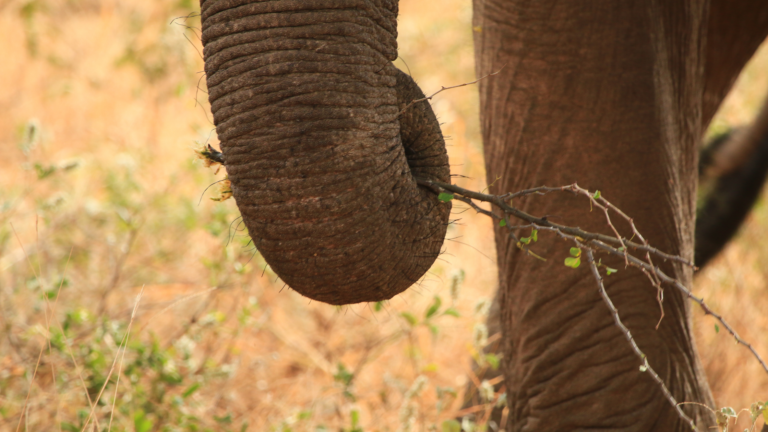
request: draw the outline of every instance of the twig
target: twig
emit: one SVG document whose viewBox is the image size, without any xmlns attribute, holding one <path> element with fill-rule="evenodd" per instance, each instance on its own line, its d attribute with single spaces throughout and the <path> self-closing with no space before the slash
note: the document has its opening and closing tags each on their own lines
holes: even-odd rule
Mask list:
<svg viewBox="0 0 768 432">
<path fill-rule="evenodd" d="M 673 286 L 685 294 L 685 296 L 697 303 L 701 307 L 705 314 L 713 316 L 735 339 L 740 344 L 748 348 L 766 372 L 768 374 L 768 366 L 751 344 L 742 339 L 738 334 L 723 317 L 715 312 L 705 303 L 703 299 L 696 296 L 679 281 L 669 276 L 658 267 L 654 267 L 643 261 L 629 254 L 629 265 L 656 276 L 663 282 Z M 592 250 L 593 246 L 611 255 L 624 258 L 623 252 L 613 247 L 598 240 L 592 240 L 583 242 L 584 248 Z M 578 240 L 579 236 L 570 235 L 552 227 L 542 226 L 534 224 L 534 227 L 539 230 L 553 231 L 561 237 L 571 241 Z"/>
<path fill-rule="evenodd" d="M 682 419 L 690 424 L 695 430 L 695 424 L 680 408 L 663 382 L 651 368 L 644 354 L 639 349 L 628 330 L 620 321 L 618 313 L 606 293 L 594 259 L 593 252 L 599 250 L 624 259 L 627 266 L 631 266 L 641 270 L 658 290 L 657 299 L 663 312 L 661 305 L 663 298 L 662 282 L 673 286 L 699 305 L 705 313 L 716 318 L 738 343 L 748 348 L 768 374 L 768 366 L 752 346 L 740 337 L 732 327 L 718 314 L 713 311 L 701 298 L 697 297 L 678 280 L 667 275 L 653 263 L 652 255 L 664 260 L 674 261 L 696 269 L 693 263 L 681 257 L 662 252 L 650 245 L 637 229 L 632 219 L 604 198 L 574 184 L 560 187 L 539 187 L 502 195 L 493 195 L 467 190 L 454 185 L 437 181 L 416 178 L 416 182 L 433 190 L 450 192 L 454 194 L 453 199 L 466 203 L 478 212 L 488 216 L 495 220 L 504 220 L 511 236 L 526 253 L 536 255 L 522 248 L 513 231 L 520 228 L 509 223 L 509 216 L 528 222 L 529 226 L 538 230 L 551 231 L 563 238 L 577 243 L 579 247 L 586 251 L 588 262 L 599 286 L 601 295 L 611 311 L 615 322 L 628 340 L 633 350 L 643 360 L 643 365 L 660 387 L 665 396 L 673 405 Z M 603 210 L 608 224 L 614 233 L 615 237 L 584 231 L 579 228 L 552 223 L 545 217 L 536 217 L 508 204 L 509 200 L 517 197 L 534 194 L 544 194 L 557 191 L 575 193 L 588 197 L 590 203 Z M 611 221 L 608 210 L 612 210 L 628 222 L 633 232 L 633 238 L 639 239 L 640 243 L 622 237 Z M 504 215 L 500 216 L 491 211 L 480 208 L 473 200 L 487 202 L 503 211 Z M 629 253 L 628 247 L 645 252 L 645 260 L 641 260 Z"/>
<path fill-rule="evenodd" d="M 480 78 L 473 81 L 452 86 L 444 87 L 446 86 L 441 86 L 441 89 L 424 98 L 418 99 L 413 100 L 400 111 L 397 115 L 398 118 L 409 108 L 415 104 L 421 102 L 425 101 L 430 100 L 435 96 L 440 93 L 444 91 L 461 87 L 470 85 L 475 84 L 491 76 L 494 76 L 500 73 L 504 67 L 503 65 L 500 69 L 495 72 L 486 75 Z"/>
<path fill-rule="evenodd" d="M 648 373 L 656 382 L 664 395 L 677 412 L 679 417 L 689 423 L 693 430 L 699 431 L 694 421 L 684 413 L 676 400 L 662 380 L 650 365 L 645 354 L 640 349 L 633 338 L 628 328 L 622 322 L 618 314 L 618 311 L 612 302 L 605 289 L 602 278 L 600 275 L 591 249 L 585 248 L 586 257 L 593 276 L 598 286 L 599 291 L 603 300 L 611 312 L 616 326 L 621 330 L 634 352 L 640 359 L 642 363 L 641 370 Z M 575 239 L 576 246 L 584 247 L 584 244 Z"/>
<path fill-rule="evenodd" d="M 692 268 L 696 268 L 692 262 L 682 257 L 665 253 L 649 245 L 636 243 L 624 237 L 620 239 L 606 235 L 584 231 L 580 229 L 551 222 L 545 217 L 536 217 L 528 214 L 506 203 L 507 195 L 493 195 L 472 191 L 450 184 L 438 181 L 417 178 L 416 182 L 420 185 L 436 188 L 455 193 L 467 198 L 490 203 L 498 207 L 506 213 L 527 222 L 559 229 L 570 234 L 578 236 L 588 240 L 598 240 L 608 243 L 620 245 L 624 244 L 628 247 L 653 254 L 664 260 L 675 261 Z M 560 187 L 537 187 L 535 193 L 543 191 L 573 192 L 572 184 Z M 529 192 L 524 195 L 529 195 L 535 192 Z"/>
<path fill-rule="evenodd" d="M 723 326 L 734 338 L 736 342 L 748 348 L 764 369 L 768 374 L 768 366 L 756 351 L 753 346 L 740 337 L 738 334 L 722 316 L 715 312 L 706 304 L 702 298 L 696 296 L 688 289 L 676 279 L 667 275 L 657 267 L 651 267 L 646 263 L 630 255 L 630 264 L 648 271 L 659 277 L 662 281 L 673 286 L 682 292 L 690 299 L 697 303 L 706 315 L 711 315 L 720 322 Z M 597 247 L 611 254 L 615 254 L 619 252 L 610 246 L 600 242 L 591 242 Z"/>
</svg>

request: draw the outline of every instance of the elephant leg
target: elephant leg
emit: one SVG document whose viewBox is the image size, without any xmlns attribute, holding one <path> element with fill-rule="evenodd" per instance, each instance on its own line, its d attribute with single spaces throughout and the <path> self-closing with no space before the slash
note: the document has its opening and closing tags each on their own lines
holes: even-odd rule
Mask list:
<svg viewBox="0 0 768 432">
<path fill-rule="evenodd" d="M 768 35 L 768 2 L 749 0 L 710 0 L 709 15 L 705 25 L 706 39 L 704 74 L 704 94 L 702 98 L 702 124 L 708 125 L 721 103 L 733 85 L 743 67 Z"/>
<path fill-rule="evenodd" d="M 768 174 L 768 103 L 766 103 L 752 124 L 745 128 L 733 130 L 713 140 L 701 153 L 699 174 L 700 182 L 700 203 L 697 213 L 695 259 L 696 265 L 701 268 L 715 256 L 736 233 L 759 196 Z"/>
<path fill-rule="evenodd" d="M 592 191 L 598 189 L 631 217 L 653 246 L 692 259 L 698 143 L 702 132 L 701 113 L 705 41 L 700 30 L 708 17 L 706 5 L 697 3 L 678 8 L 679 2 L 540 2 L 476 0 L 474 19 L 477 76 L 501 70 L 498 76 L 480 83 L 481 122 L 488 179 L 499 179 L 490 190 L 497 194 L 543 184 L 560 185 L 576 182 Z M 496 229 L 504 374 L 509 406 L 508 431 L 616 429 L 632 431 L 689 430 L 651 378 L 638 370 L 639 362 L 614 324 L 587 268 L 567 269 L 562 263 L 572 245 L 540 234 L 534 250 L 548 261 L 528 259 L 501 228 Z M 689 304 L 678 291 L 665 289 L 664 319 L 656 330 L 660 315 L 655 291 L 642 273 L 623 268 L 621 262 L 602 257 L 602 261 L 621 270 L 605 280 L 608 292 L 633 337 L 677 400 L 712 404 L 712 399 L 692 341 Z M 561 223 L 610 234 L 602 216 L 591 212 L 587 203 L 564 193 L 518 200 L 515 205 L 530 214 L 547 215 Z M 703 430 L 715 423 L 707 410 L 691 405 L 684 408 Z M 659 263 L 663 270 L 690 285 L 692 270 L 670 263 Z"/>
<path fill-rule="evenodd" d="M 736 233 L 759 196 L 768 174 L 768 101 L 750 126 L 734 130 L 715 138 L 702 149 L 699 160 L 699 201 L 695 231 L 694 262 L 699 269 L 704 268 L 715 255 L 720 252 Z M 496 292 L 486 322 L 490 335 L 500 331 L 501 320 L 500 295 Z M 472 369 L 479 381 L 495 380 L 502 372 L 472 361 Z M 474 382 L 469 382 L 466 388 L 462 409 L 483 404 Z M 494 407 L 489 419 L 501 427 L 503 407 Z M 496 343 L 486 346 L 483 354 L 501 355 L 500 345 Z M 503 391 L 504 384 L 502 380 L 493 387 L 497 393 Z"/>
</svg>

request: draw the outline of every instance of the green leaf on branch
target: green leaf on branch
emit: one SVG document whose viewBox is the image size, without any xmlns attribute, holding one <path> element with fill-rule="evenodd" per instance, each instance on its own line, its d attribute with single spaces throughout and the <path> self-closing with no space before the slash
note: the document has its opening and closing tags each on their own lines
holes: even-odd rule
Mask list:
<svg viewBox="0 0 768 432">
<path fill-rule="evenodd" d="M 615 273 L 619 270 L 612 268 L 606 266 L 606 274 L 608 275 L 612 275 L 610 274 Z"/>
<path fill-rule="evenodd" d="M 717 332 L 718 334 L 720 329 L 718 324 L 715 324 L 714 326 L 716 334 Z"/>
<path fill-rule="evenodd" d="M 377 312 L 381 311 L 383 307 L 383 302 L 381 301 L 374 303 L 374 311 Z"/>
<path fill-rule="evenodd" d="M 439 309 L 442 303 L 442 301 L 440 297 L 439 296 L 435 296 L 432 305 L 426 310 L 425 314 L 425 318 L 428 319 L 435 315 Z"/>
<path fill-rule="evenodd" d="M 449 315 L 458 318 L 460 315 L 458 311 L 454 308 L 449 308 L 445 310 L 442 315 Z"/>
<path fill-rule="evenodd" d="M 154 424 L 146 415 L 143 410 L 140 410 L 134 414 L 134 430 L 138 432 L 149 432 L 153 428 Z"/>
<path fill-rule="evenodd" d="M 570 250 L 570 255 L 574 257 L 580 257 L 581 253 L 581 249 L 576 247 L 571 247 Z"/>
<path fill-rule="evenodd" d="M 568 257 L 567 259 L 566 257 L 564 262 L 566 266 L 570 267 L 575 269 L 579 267 L 580 263 L 580 258 L 576 257 Z"/>
<path fill-rule="evenodd" d="M 430 331 L 433 335 L 433 336 L 437 336 L 439 333 L 439 327 L 434 324 L 428 323 L 427 325 Z"/>
<path fill-rule="evenodd" d="M 38 180 L 41 180 L 51 175 L 56 171 L 56 167 L 52 165 L 47 167 L 44 166 L 39 163 L 35 163 L 34 168 L 37 174 L 38 178 Z"/>
<path fill-rule="evenodd" d="M 594 199 L 598 199 L 601 198 L 601 192 L 598 190 L 596 190 L 593 196 Z"/>
<path fill-rule="evenodd" d="M 508 226 L 507 225 L 506 221 L 505 219 L 501 219 L 499 222 L 499 226 L 502 227 Z"/>
<path fill-rule="evenodd" d="M 341 383 L 345 386 L 349 386 L 352 381 L 354 374 L 348 370 L 343 364 L 339 362 L 337 366 L 337 373 L 333 375 L 334 380 Z"/>
<path fill-rule="evenodd" d="M 182 398 L 186 399 L 187 398 L 200 388 L 201 384 L 199 383 L 194 383 L 185 390 L 182 394 Z"/>
<path fill-rule="evenodd" d="M 443 202 L 449 202 L 454 199 L 454 195 L 449 193 L 441 193 L 438 195 L 438 199 Z"/>
<path fill-rule="evenodd" d="M 500 362 L 499 358 L 496 354 L 492 353 L 490 353 L 485 355 L 485 359 L 490 365 L 493 370 L 498 370 Z"/>
<path fill-rule="evenodd" d="M 531 243 L 532 242 L 536 242 L 537 240 L 537 230 L 533 229 L 531 235 L 528 237 L 524 237 L 520 239 L 520 242 L 527 245 Z"/>
<path fill-rule="evenodd" d="M 353 410 L 350 412 L 351 422 L 351 431 L 362 431 L 360 430 L 362 429 L 358 428 L 359 422 L 359 413 L 357 410 Z"/>
<path fill-rule="evenodd" d="M 411 326 L 415 326 L 418 322 L 418 320 L 414 315 L 409 312 L 402 312 L 401 315 Z"/>
<path fill-rule="evenodd" d="M 646 372 L 647 370 L 647 366 L 645 365 L 640 365 L 639 367 L 639 371 L 642 372 Z"/>
</svg>

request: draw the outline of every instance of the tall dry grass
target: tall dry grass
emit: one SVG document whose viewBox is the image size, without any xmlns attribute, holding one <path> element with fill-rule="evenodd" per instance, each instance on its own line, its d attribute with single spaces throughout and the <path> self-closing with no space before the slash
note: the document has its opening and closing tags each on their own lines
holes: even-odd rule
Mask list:
<svg viewBox="0 0 768 432">
<path fill-rule="evenodd" d="M 282 286 L 239 229 L 234 201 L 214 202 L 216 187 L 205 188 L 222 177 L 193 159 L 194 141 L 215 143 L 206 97 L 196 30 L 199 19 L 173 20 L 197 9 L 189 0 L 122 1 L 12 0 L 0 4 L 0 40 L 5 41 L 0 73 L 5 90 L 0 96 L 0 141 L 4 148 L 0 171 L 0 430 L 80 430 L 105 382 L 105 391 L 93 410 L 100 429 L 107 429 L 113 411 L 112 430 L 356 430 L 396 430 L 411 418 L 417 431 L 453 416 L 468 375 L 474 325 L 485 318 L 474 311 L 478 300 L 491 298 L 496 287 L 496 268 L 490 222 L 468 211 L 449 230 L 445 253 L 417 287 L 385 304 L 337 308 L 308 301 Z M 425 91 L 474 79 L 471 33 L 471 2 L 464 0 L 433 2 L 402 0 L 398 67 L 409 70 Z M 696 291 L 733 321 L 740 332 L 768 356 L 766 278 L 768 213 L 761 203 L 750 218 L 738 239 L 697 279 Z M 745 352 L 696 311 L 696 337 L 718 403 L 741 407 L 767 396 L 768 381 Z M 440 94 L 432 103 L 449 139 L 452 172 L 466 176 L 461 185 L 480 190 L 485 184 L 475 88 L 467 87 Z M 767 92 L 768 49 L 751 64 L 717 121 L 733 125 L 747 121 Z M 144 289 L 122 361 L 118 357 L 137 296 Z M 424 318 L 437 295 L 442 300 L 438 313 Z M 411 387 L 421 376 L 428 379 L 417 396 Z"/>
</svg>

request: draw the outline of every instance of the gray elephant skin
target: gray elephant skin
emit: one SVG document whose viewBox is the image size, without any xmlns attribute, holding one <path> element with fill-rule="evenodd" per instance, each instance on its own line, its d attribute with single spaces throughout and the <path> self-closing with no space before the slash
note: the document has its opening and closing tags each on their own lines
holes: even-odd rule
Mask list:
<svg viewBox="0 0 768 432">
<path fill-rule="evenodd" d="M 450 210 L 433 191 L 417 185 L 415 177 L 449 181 L 448 162 L 439 126 L 427 102 L 403 108 L 423 95 L 411 78 L 395 69 L 398 5 L 396 0 L 201 0 L 205 68 L 211 105 L 235 199 L 255 244 L 272 268 L 291 288 L 308 297 L 335 305 L 388 299 L 406 289 L 426 272 L 440 252 Z M 490 192 L 501 193 L 544 184 L 558 185 L 576 182 L 590 190 L 598 189 L 634 219 L 652 246 L 693 259 L 699 143 L 709 121 L 741 69 L 768 32 L 768 2 L 747 0 L 554 1 L 474 0 L 476 76 L 502 71 L 480 83 L 480 118 Z M 536 253 L 554 258 L 543 262 L 525 257 L 502 228 L 496 227 L 502 364 L 509 405 L 508 431 L 620 430 L 629 431 L 688 431 L 651 378 L 638 370 L 639 362 L 614 324 L 587 269 L 565 270 L 560 259 L 569 246 L 554 238 L 540 235 Z M 674 289 L 665 290 L 664 319 L 656 330 L 660 315 L 656 291 L 640 272 L 622 271 L 606 280 L 607 288 L 628 329 L 677 400 L 714 405 L 693 343 L 688 302 Z M 564 195 L 520 200 L 514 204 L 531 214 L 561 218 L 588 231 L 607 232 L 604 224 L 577 198 Z M 713 415 L 698 405 L 683 406 L 702 431 L 715 425 Z M 663 271 L 690 286 L 693 270 L 672 262 L 658 263 Z M 603 263 L 619 268 L 621 263 L 603 256 Z"/>
</svg>

